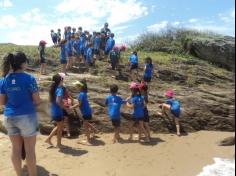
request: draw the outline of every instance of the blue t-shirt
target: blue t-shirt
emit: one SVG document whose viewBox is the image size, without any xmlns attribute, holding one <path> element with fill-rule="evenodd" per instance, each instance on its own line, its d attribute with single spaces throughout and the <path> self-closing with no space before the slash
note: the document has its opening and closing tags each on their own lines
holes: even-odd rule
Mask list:
<svg viewBox="0 0 236 176">
<path fill-rule="evenodd" d="M 91 48 L 88 48 L 86 52 L 86 61 L 87 63 L 91 63 L 93 59 L 93 52 Z"/>
<path fill-rule="evenodd" d="M 111 51 L 115 45 L 115 40 L 114 39 L 110 37 L 107 41 L 106 44 L 106 49 L 105 47 L 106 51 Z"/>
<path fill-rule="evenodd" d="M 68 42 L 67 40 L 66 49 L 66 53 L 69 55 L 71 55 L 73 51 L 73 42 L 74 41 L 70 40 Z"/>
<path fill-rule="evenodd" d="M 1 93 L 1 94 L 6 95 L 6 103 L 4 109 L 4 115 L 7 117 L 17 116 L 24 115 L 32 114 L 36 113 L 35 107 L 33 103 L 32 94 L 38 92 L 38 87 L 36 81 L 34 77 L 28 74 L 24 73 L 10 73 L 2 80 Z"/>
<path fill-rule="evenodd" d="M 142 96 L 135 96 L 131 98 L 131 104 L 135 106 L 134 107 L 133 118 L 144 118 L 144 97 Z"/>
<path fill-rule="evenodd" d="M 51 114 L 53 119 L 56 118 L 60 118 L 58 117 L 62 118 L 63 116 L 63 109 L 58 105 L 56 101 L 57 97 L 59 97 L 63 98 L 64 92 L 63 88 L 61 87 L 57 87 L 57 89 L 55 91 L 55 99 L 52 103 L 51 101 Z"/>
<path fill-rule="evenodd" d="M 66 60 L 66 46 L 65 45 L 61 45 L 60 58 L 62 60 Z"/>
<path fill-rule="evenodd" d="M 69 30 L 66 34 L 65 38 L 67 39 L 65 40 L 70 40 L 68 39 L 72 36 L 72 32 L 70 31 Z"/>
<path fill-rule="evenodd" d="M 108 107 L 108 111 L 109 117 L 111 120 L 119 120 L 121 115 L 120 110 L 122 105 L 125 103 L 122 98 L 116 95 L 111 95 L 106 98 L 106 102 L 105 102 Z"/>
<path fill-rule="evenodd" d="M 145 68 L 144 77 L 149 78 L 151 78 L 153 73 L 153 65 L 151 64 L 145 64 Z"/>
<path fill-rule="evenodd" d="M 79 97 L 78 95 L 77 99 L 80 103 L 80 110 L 83 116 L 91 116 L 92 114 L 92 110 L 89 104 L 87 96 L 87 93 L 81 92 L 80 91 Z"/>
<path fill-rule="evenodd" d="M 94 42 L 94 48 L 95 50 L 99 50 L 100 49 L 101 39 L 100 37 L 95 37 Z"/>
<path fill-rule="evenodd" d="M 80 38 L 80 50 L 84 49 L 86 38 L 86 37 L 83 33 Z"/>
<path fill-rule="evenodd" d="M 130 63 L 133 65 L 138 64 L 138 57 L 134 54 L 132 54 L 129 59 Z"/>
<path fill-rule="evenodd" d="M 174 116 L 179 117 L 180 117 L 181 111 L 181 106 L 179 101 L 175 100 L 170 98 L 170 99 L 167 100 L 166 103 L 167 104 L 171 106 L 171 112 Z"/>
</svg>

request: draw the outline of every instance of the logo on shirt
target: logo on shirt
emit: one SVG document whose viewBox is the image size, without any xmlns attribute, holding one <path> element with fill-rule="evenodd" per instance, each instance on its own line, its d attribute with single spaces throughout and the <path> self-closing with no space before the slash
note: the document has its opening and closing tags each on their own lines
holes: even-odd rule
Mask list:
<svg viewBox="0 0 236 176">
<path fill-rule="evenodd" d="M 14 78 L 12 81 L 13 86 L 14 85 L 16 84 L 16 80 Z"/>
</svg>

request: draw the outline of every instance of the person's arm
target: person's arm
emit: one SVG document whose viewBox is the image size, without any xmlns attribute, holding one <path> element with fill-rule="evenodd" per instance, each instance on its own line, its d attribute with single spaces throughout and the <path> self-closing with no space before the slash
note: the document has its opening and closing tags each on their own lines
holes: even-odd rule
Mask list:
<svg viewBox="0 0 236 176">
<path fill-rule="evenodd" d="M 70 110 L 73 110 L 81 106 L 80 102 L 79 102 L 74 105 L 70 107 Z"/>
<path fill-rule="evenodd" d="M 127 103 L 126 104 L 127 107 L 131 109 L 134 108 L 134 104 L 132 102 L 131 97 L 128 97 L 126 100 Z M 131 100 L 131 104 L 130 102 Z"/>
<path fill-rule="evenodd" d="M 62 96 L 57 96 L 56 98 L 56 102 L 58 106 L 62 109 L 64 109 L 63 101 L 62 100 Z"/>
<path fill-rule="evenodd" d="M 6 103 L 6 95 L 4 94 L 0 94 L 0 106 L 4 106 Z"/>
<path fill-rule="evenodd" d="M 134 107 L 134 105 L 129 103 L 128 101 L 126 104 L 126 105 L 128 108 L 133 109 Z"/>
<path fill-rule="evenodd" d="M 36 106 L 40 104 L 41 100 L 40 101 L 39 89 L 36 81 L 34 77 L 31 77 L 31 80 L 29 86 L 29 90 L 31 93 L 33 104 Z"/>
<path fill-rule="evenodd" d="M 32 94 L 32 97 L 34 105 L 37 106 L 41 103 L 41 98 L 40 100 L 39 92 L 36 92 Z"/>
</svg>

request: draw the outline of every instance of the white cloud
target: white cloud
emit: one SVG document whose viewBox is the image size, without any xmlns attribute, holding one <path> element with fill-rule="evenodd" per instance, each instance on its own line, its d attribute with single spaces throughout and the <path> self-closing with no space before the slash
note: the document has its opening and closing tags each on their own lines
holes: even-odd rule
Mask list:
<svg viewBox="0 0 236 176">
<path fill-rule="evenodd" d="M 25 22 L 30 23 L 30 22 L 39 24 L 40 23 L 44 23 L 46 21 L 40 10 L 41 9 L 35 8 L 29 11 L 30 12 L 25 13 L 22 15 L 21 16 L 22 21 Z"/>
<path fill-rule="evenodd" d="M 9 29 L 16 27 L 17 23 L 17 21 L 15 17 L 11 15 L 7 15 L 3 16 L 0 16 L 0 22 L 1 26 L 0 24 L 0 29 L 7 29 L 11 28 Z"/>
<path fill-rule="evenodd" d="M 74 14 L 78 16 L 84 16 L 99 20 L 105 20 L 105 19 L 113 26 L 126 23 L 133 20 L 140 18 L 148 14 L 148 9 L 144 6 L 142 2 L 138 0 L 129 0 L 125 1 L 121 0 L 85 0 L 87 1 L 81 0 L 64 0 L 64 1 L 56 6 L 56 10 L 61 13 L 63 14 L 67 14 L 73 12 L 73 15 Z M 90 8 L 83 8 L 85 7 L 89 6 L 88 7 Z"/>
<path fill-rule="evenodd" d="M 3 0 L 1 1 L 0 2 L 0 8 L 9 8 L 13 6 L 13 3 L 9 0 Z"/>
<path fill-rule="evenodd" d="M 193 18 L 189 20 L 190 23 L 194 23 L 198 22 L 198 19 L 194 18 Z"/>
<path fill-rule="evenodd" d="M 176 21 L 171 24 L 174 26 L 178 26 L 182 23 L 180 21 Z"/>
<path fill-rule="evenodd" d="M 168 27 L 169 26 L 169 22 L 167 21 L 162 21 L 161 23 L 155 24 L 147 27 L 147 30 L 151 32 L 159 32 L 164 29 Z"/>
</svg>

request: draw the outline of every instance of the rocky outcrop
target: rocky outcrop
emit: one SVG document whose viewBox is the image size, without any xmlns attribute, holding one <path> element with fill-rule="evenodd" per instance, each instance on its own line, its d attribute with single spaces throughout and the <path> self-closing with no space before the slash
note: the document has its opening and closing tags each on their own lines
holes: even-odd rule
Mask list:
<svg viewBox="0 0 236 176">
<path fill-rule="evenodd" d="M 219 142 L 219 146 L 231 146 L 235 145 L 235 137 L 230 137 L 228 138 L 227 138 Z"/>
<path fill-rule="evenodd" d="M 184 133 L 199 131 L 200 130 L 235 131 L 235 90 L 234 73 L 225 70 L 210 66 L 206 63 L 201 61 L 195 60 L 182 61 L 177 63 L 174 59 L 170 65 L 159 65 L 159 77 L 154 77 L 149 92 L 149 98 L 150 102 L 148 106 L 151 118 L 150 124 L 152 131 L 156 132 L 167 133 L 175 132 L 175 126 L 170 114 L 170 118 L 163 118 L 157 115 L 160 110 L 158 107 L 159 100 L 165 100 L 164 93 L 169 88 L 174 89 L 176 98 L 182 103 L 182 113 L 181 117 L 182 131 Z M 96 76 L 89 74 L 77 74 L 69 73 L 70 76 L 65 78 L 65 83 L 68 88 L 73 94 L 75 98 L 79 89 L 72 84 L 76 80 L 87 79 L 89 91 L 88 94 L 91 105 L 93 110 L 94 120 L 93 122 L 101 132 L 113 132 L 113 127 L 107 116 L 107 111 L 104 105 L 104 99 L 109 93 L 109 86 L 114 83 L 119 85 L 119 93 L 125 98 L 131 95 L 128 87 L 129 73 L 124 65 L 120 67 L 120 71 L 111 71 L 106 68 L 106 64 L 100 63 L 98 70 L 94 70 L 99 74 Z M 41 92 L 42 104 L 37 108 L 40 125 L 40 132 L 43 134 L 49 134 L 54 126 L 54 125 L 51 121 L 49 108 L 48 95 L 50 84 L 50 77 L 46 76 L 38 81 Z M 131 110 L 124 107 L 122 110 L 122 132 L 127 133 L 129 130 L 128 123 L 131 119 Z M 71 131 L 74 135 L 78 135 L 83 129 L 79 128 L 81 124 L 77 117 L 72 116 L 71 121 Z M 0 131 L 4 130 L 0 121 Z M 143 73 L 141 69 L 139 73 Z"/>
<path fill-rule="evenodd" d="M 190 43 L 187 46 L 187 50 L 192 54 L 200 58 L 208 61 L 212 63 L 223 67 L 229 70 L 231 70 L 235 71 L 235 38 L 229 37 L 223 37 L 225 38 L 213 39 L 192 39 Z"/>
</svg>

